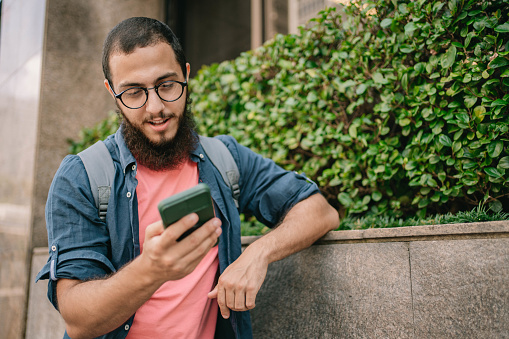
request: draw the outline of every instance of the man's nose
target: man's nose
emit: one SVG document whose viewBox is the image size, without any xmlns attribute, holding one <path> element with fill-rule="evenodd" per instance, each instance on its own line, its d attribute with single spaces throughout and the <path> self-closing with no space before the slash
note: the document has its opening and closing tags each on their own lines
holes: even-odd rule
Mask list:
<svg viewBox="0 0 509 339">
<path fill-rule="evenodd" d="M 159 97 L 154 88 L 150 88 L 152 89 L 148 89 L 148 98 L 146 104 L 146 111 L 150 113 L 154 113 L 155 114 L 161 112 L 164 108 L 164 103 L 160 97 Z"/>
</svg>

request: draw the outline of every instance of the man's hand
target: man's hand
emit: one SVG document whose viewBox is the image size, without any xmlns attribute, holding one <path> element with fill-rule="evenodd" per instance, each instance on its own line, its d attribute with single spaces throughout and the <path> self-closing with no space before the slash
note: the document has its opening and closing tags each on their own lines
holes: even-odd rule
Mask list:
<svg viewBox="0 0 509 339">
<path fill-rule="evenodd" d="M 176 241 L 183 233 L 195 225 L 198 221 L 198 215 L 194 213 L 187 216 L 165 229 L 160 221 L 150 225 L 146 228 L 144 245 L 141 260 L 150 268 L 150 272 L 155 280 L 161 280 L 163 283 L 169 280 L 177 280 L 182 278 L 191 273 L 216 242 L 218 237 L 221 233 L 221 221 L 217 217 L 210 220 L 184 239 L 179 242 Z"/>
<path fill-rule="evenodd" d="M 266 276 L 268 265 L 268 261 L 259 252 L 258 254 L 253 251 L 249 251 L 249 246 L 244 253 L 233 263 L 226 269 L 220 277 L 216 286 L 208 295 L 209 298 L 216 298 L 220 309 L 221 314 L 226 320 L 230 315 L 230 310 L 239 311 L 246 311 L 254 308 L 256 296 Z"/>
<path fill-rule="evenodd" d="M 281 224 L 277 228 L 260 238 L 245 249 L 238 259 L 228 267 L 224 271 L 219 278 L 217 286 L 208 294 L 208 298 L 216 298 L 223 318 L 229 318 L 231 310 L 236 311 L 246 311 L 254 308 L 256 296 L 266 276 L 268 265 L 273 262 L 280 260 L 309 246 L 329 231 L 339 227 L 339 217 L 337 211 L 329 205 L 325 199 L 320 194 L 316 194 L 295 205 L 288 213 Z"/>
</svg>

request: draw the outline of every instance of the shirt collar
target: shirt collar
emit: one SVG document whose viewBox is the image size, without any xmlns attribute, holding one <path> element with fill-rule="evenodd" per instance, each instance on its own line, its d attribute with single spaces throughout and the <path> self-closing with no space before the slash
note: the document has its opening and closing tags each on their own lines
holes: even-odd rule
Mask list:
<svg viewBox="0 0 509 339">
<path fill-rule="evenodd" d="M 122 124 L 115 134 L 115 142 L 117 143 L 119 150 L 120 163 L 122 168 L 124 172 L 125 173 L 127 169 L 131 167 L 133 163 L 136 164 L 136 161 L 134 157 L 128 148 L 125 142 L 123 135 L 123 126 Z"/>
<path fill-rule="evenodd" d="M 205 160 L 204 159 L 204 151 L 199 140 L 198 138 L 198 141 L 196 144 L 196 146 L 191 152 L 191 159 L 196 162 Z M 196 133 L 197 137 L 199 138 L 198 136 Z"/>
</svg>

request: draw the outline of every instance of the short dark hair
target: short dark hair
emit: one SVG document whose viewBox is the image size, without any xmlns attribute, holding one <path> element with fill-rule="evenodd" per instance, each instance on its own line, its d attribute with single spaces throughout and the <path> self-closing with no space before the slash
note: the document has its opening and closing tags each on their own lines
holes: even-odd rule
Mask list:
<svg viewBox="0 0 509 339">
<path fill-rule="evenodd" d="M 111 83 L 111 75 L 109 61 L 112 53 L 119 53 L 130 54 L 137 48 L 145 47 L 154 45 L 160 42 L 166 42 L 171 46 L 175 54 L 176 59 L 180 66 L 185 77 L 186 75 L 186 59 L 179 40 L 169 27 L 164 23 L 154 19 L 143 17 L 132 17 L 121 22 L 111 30 L 105 40 L 103 47 L 102 63 L 104 76 Z"/>
</svg>

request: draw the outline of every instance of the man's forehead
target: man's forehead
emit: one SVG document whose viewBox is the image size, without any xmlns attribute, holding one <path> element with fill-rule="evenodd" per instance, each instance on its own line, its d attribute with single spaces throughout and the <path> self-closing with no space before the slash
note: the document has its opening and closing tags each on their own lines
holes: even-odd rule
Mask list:
<svg viewBox="0 0 509 339">
<path fill-rule="evenodd" d="M 110 53 L 109 58 L 110 63 L 113 58 L 118 57 L 128 56 L 143 50 L 147 50 L 156 47 L 162 47 L 166 53 L 171 54 L 176 62 L 177 62 L 175 53 L 172 46 L 164 41 L 158 41 L 153 43 L 145 45 L 136 46 L 133 48 L 125 49 L 121 48 L 119 43 L 115 44 Z"/>
<path fill-rule="evenodd" d="M 137 47 L 132 50 L 127 52 L 120 49 L 114 49 L 110 55 L 109 61 L 111 80 L 113 81 L 121 75 L 139 70 L 147 69 L 154 67 L 164 68 L 164 73 L 174 73 L 179 76 L 182 71 L 172 47 L 168 44 L 163 42 L 158 43 Z M 160 73 L 156 76 L 159 77 Z"/>
</svg>

